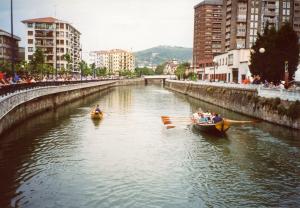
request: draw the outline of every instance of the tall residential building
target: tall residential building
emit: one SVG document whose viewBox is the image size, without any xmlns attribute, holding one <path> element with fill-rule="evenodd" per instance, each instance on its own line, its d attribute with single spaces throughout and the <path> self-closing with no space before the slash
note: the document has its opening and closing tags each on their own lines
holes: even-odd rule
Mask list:
<svg viewBox="0 0 300 208">
<path fill-rule="evenodd" d="M 32 60 L 33 54 L 38 47 L 44 52 L 45 56 L 45 63 L 50 65 L 58 69 L 67 68 L 67 62 L 64 57 L 65 54 L 69 54 L 71 58 L 71 62 L 70 65 L 72 72 L 80 72 L 79 65 L 80 60 L 81 62 L 80 51 L 80 37 L 81 33 L 75 28 L 70 24 L 65 21 L 59 20 L 55 18 L 51 17 L 42 18 L 32 19 L 21 21 L 26 24 L 27 30 L 27 35 L 25 57 L 27 61 Z"/>
<path fill-rule="evenodd" d="M 300 40 L 300 0 L 294 0 L 293 5 L 293 27 L 296 32 L 297 32 L 299 39 Z M 300 41 L 299 42 L 300 45 Z"/>
<path fill-rule="evenodd" d="M 222 35 L 221 31 L 222 25 L 222 0 L 205 0 L 198 4 L 194 8 L 195 11 L 194 16 L 194 36 L 193 59 L 193 66 L 197 68 L 197 67 L 201 67 L 209 66 L 213 64 L 213 56 L 218 54 L 222 52 L 221 49 L 221 41 Z"/>
<path fill-rule="evenodd" d="M 269 27 L 274 27 L 277 31 L 284 23 L 288 22 L 293 23 L 293 8 L 294 8 L 293 4 L 294 0 L 250 0 L 248 6 L 248 20 L 249 18 L 248 25 L 249 29 L 248 32 L 247 47 L 251 47 L 255 42 L 257 37 L 257 33 L 262 34 L 264 29 L 268 23 Z"/>
<path fill-rule="evenodd" d="M 257 37 L 257 33 L 262 34 L 264 29 L 267 24 L 271 27 L 274 26 L 277 30 L 286 22 L 294 23 L 294 26 L 300 23 L 300 18 L 296 24 L 297 19 L 295 15 L 293 19 L 294 1 L 297 6 L 296 1 L 298 0 L 223 0 L 223 13 L 224 17 L 223 22 L 224 25 L 223 30 L 224 38 L 222 38 L 222 51 L 226 51 L 234 49 L 246 48 L 250 48 L 256 41 Z M 297 16 L 300 16 L 300 10 Z M 298 30 L 300 34 L 300 26 Z M 296 6 L 295 9 L 296 12 Z"/>
<path fill-rule="evenodd" d="M 13 36 L 13 38 L 11 38 L 11 34 L 5 31 L 0 29 L 0 61 L 3 62 L 11 62 L 12 52 L 14 56 L 14 61 L 19 61 L 19 49 L 18 45 L 19 45 L 20 38 L 16 36 Z"/>
<path fill-rule="evenodd" d="M 98 67 L 103 68 L 103 67 L 107 68 L 110 72 L 115 73 L 117 73 L 123 70 L 127 70 L 134 71 L 135 67 L 135 58 L 133 54 L 133 53 L 118 49 L 112 49 L 114 50 L 104 51 L 94 51 L 89 54 L 90 56 L 90 63 L 95 63 L 96 67 Z"/>
<path fill-rule="evenodd" d="M 223 23 L 224 27 L 223 27 L 222 50 L 223 51 L 227 51 L 233 49 L 245 48 L 246 46 L 247 30 L 247 14 L 248 0 L 224 0 L 223 3 L 223 16 L 224 14 Z"/>
</svg>

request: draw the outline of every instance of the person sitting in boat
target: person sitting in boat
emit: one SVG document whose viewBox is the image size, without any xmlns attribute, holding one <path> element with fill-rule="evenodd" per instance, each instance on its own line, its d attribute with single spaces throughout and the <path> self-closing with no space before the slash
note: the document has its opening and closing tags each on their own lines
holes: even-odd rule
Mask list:
<svg viewBox="0 0 300 208">
<path fill-rule="evenodd" d="M 97 105 L 95 109 L 96 114 L 97 113 L 101 113 L 102 112 L 99 107 L 99 105 Z"/>
<path fill-rule="evenodd" d="M 199 120 L 199 123 L 208 123 L 208 118 L 206 117 L 201 113 Z"/>
<path fill-rule="evenodd" d="M 214 115 L 213 119 L 212 117 L 213 123 L 217 123 L 222 121 L 223 120 L 218 114 L 214 114 Z"/>
</svg>

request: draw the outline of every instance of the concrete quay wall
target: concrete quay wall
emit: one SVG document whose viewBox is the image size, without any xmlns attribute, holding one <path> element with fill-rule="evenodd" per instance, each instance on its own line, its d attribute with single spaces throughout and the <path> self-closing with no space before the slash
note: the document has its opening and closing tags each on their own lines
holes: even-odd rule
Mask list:
<svg viewBox="0 0 300 208">
<path fill-rule="evenodd" d="M 187 82 L 179 81 L 167 80 L 165 86 L 166 89 L 169 89 L 204 101 L 239 113 L 280 125 L 289 127 L 300 130 L 300 103 L 298 102 L 285 101 L 278 98 L 269 98 L 259 97 L 256 89 L 248 88 L 248 89 L 221 86 L 216 86 L 207 84 L 203 84 L 194 82 Z"/>
<path fill-rule="evenodd" d="M 144 84 L 144 79 L 132 79 L 130 80 L 108 81 L 103 81 L 87 83 L 76 84 L 60 86 L 56 86 L 44 87 L 23 91 L 1 98 L 0 99 L 0 135 L 17 124 L 39 113 L 54 109 L 59 106 L 94 93 L 110 88 L 118 86 L 132 85 L 139 84 Z"/>
</svg>

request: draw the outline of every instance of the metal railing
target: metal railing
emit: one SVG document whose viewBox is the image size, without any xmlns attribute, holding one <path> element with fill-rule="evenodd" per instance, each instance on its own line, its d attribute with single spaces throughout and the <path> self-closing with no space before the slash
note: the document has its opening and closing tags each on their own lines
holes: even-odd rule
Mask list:
<svg viewBox="0 0 300 208">
<path fill-rule="evenodd" d="M 38 88 L 54 86 L 68 85 L 85 83 L 94 82 L 104 81 L 108 81 L 119 80 L 119 78 L 114 78 L 110 79 L 99 79 L 95 80 L 69 81 L 47 81 L 43 82 L 27 83 L 12 84 L 8 85 L 4 85 L 0 87 L 0 98 L 17 92 L 34 89 L 34 88 Z"/>
<path fill-rule="evenodd" d="M 190 81 L 168 80 L 170 82 L 178 82 L 182 83 L 183 82 L 192 84 L 197 85 L 213 86 L 217 87 L 230 88 L 246 90 L 252 90 L 250 91 L 257 90 L 260 86 L 261 85 L 247 84 L 241 84 L 231 83 L 217 82 L 201 81 L 202 80 L 194 81 Z"/>
<path fill-rule="evenodd" d="M 258 95 L 262 97 L 271 98 L 275 98 L 277 97 L 281 99 L 281 100 L 298 101 L 296 100 L 300 101 L 300 90 L 288 90 L 284 89 L 270 88 L 269 88 L 262 87 L 258 88 Z"/>
</svg>

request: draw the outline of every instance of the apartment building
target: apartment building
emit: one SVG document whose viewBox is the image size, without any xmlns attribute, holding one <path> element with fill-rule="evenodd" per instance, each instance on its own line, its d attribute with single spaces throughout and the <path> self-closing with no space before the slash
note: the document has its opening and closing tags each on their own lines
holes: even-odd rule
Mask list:
<svg viewBox="0 0 300 208">
<path fill-rule="evenodd" d="M 81 60 L 80 51 L 81 51 L 80 44 L 80 37 L 81 33 L 69 23 L 52 17 L 46 17 L 44 18 L 30 19 L 22 21 L 26 26 L 27 30 L 26 32 L 27 34 L 25 58 L 28 61 L 32 60 L 33 54 L 38 47 L 44 52 L 45 58 L 45 63 L 50 65 L 58 69 L 67 68 L 67 62 L 64 57 L 65 54 L 69 54 L 71 58 L 70 69 L 75 73 L 80 73 L 79 64 Z"/>
<path fill-rule="evenodd" d="M 224 0 L 223 3 L 223 26 L 222 51 L 227 51 L 233 49 L 237 49 L 244 48 L 246 47 L 247 29 L 247 16 L 248 0 Z"/>
<path fill-rule="evenodd" d="M 300 36 L 300 0 L 294 0 L 293 5 L 293 27 L 296 32 L 297 32 L 299 38 Z M 300 38 L 298 39 L 300 40 Z M 300 45 L 300 41 L 299 42 Z"/>
<path fill-rule="evenodd" d="M 222 25 L 222 0 L 205 0 L 198 4 L 194 8 L 195 12 L 194 13 L 194 36 L 193 59 L 193 67 L 200 67 L 211 66 L 213 61 L 213 56 L 221 53 L 221 41 L 222 35 L 221 31 Z"/>
<path fill-rule="evenodd" d="M 12 52 L 14 56 L 14 61 L 20 61 L 19 51 L 19 47 L 18 46 L 21 39 L 17 36 L 13 36 L 13 40 L 11 37 L 11 34 L 5 31 L 0 29 L 0 61 L 3 62 L 11 62 Z"/>
<path fill-rule="evenodd" d="M 135 67 L 135 58 L 133 54 L 133 53 L 124 50 L 116 49 L 112 49 L 114 50 L 104 51 L 94 51 L 89 54 L 90 56 L 90 63 L 95 63 L 96 67 L 98 67 L 103 68 L 103 67 L 107 68 L 110 72 L 115 73 L 117 73 L 123 70 L 127 70 L 134 71 Z"/>
<path fill-rule="evenodd" d="M 296 31 L 300 34 L 300 5 L 298 0 L 223 0 L 223 13 L 224 17 L 223 22 L 223 32 L 222 51 L 228 51 L 234 49 L 246 48 L 250 48 L 256 41 L 257 37 L 257 33 L 262 34 L 267 24 L 271 27 L 276 27 L 274 28 L 279 29 L 284 23 L 289 22 L 293 24 Z"/>
</svg>

